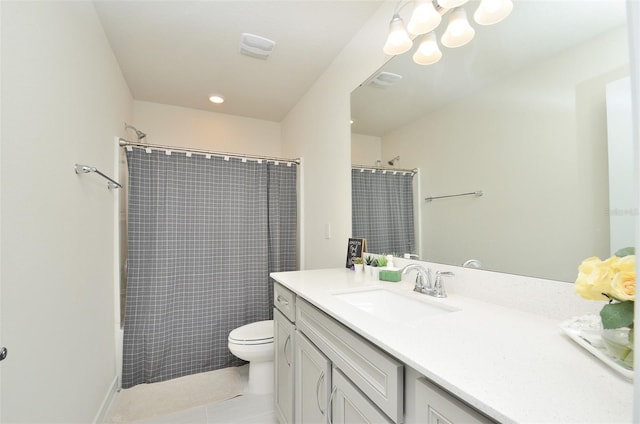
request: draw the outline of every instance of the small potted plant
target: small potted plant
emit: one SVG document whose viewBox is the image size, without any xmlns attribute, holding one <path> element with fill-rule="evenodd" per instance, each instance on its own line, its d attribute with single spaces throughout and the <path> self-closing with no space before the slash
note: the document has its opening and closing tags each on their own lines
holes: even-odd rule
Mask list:
<svg viewBox="0 0 640 424">
<path fill-rule="evenodd" d="M 379 258 L 373 258 L 371 265 L 371 274 L 373 278 L 377 280 L 379 277 L 379 269 L 380 271 L 379 264 Z"/>
<path fill-rule="evenodd" d="M 353 260 L 354 269 L 356 272 L 357 273 L 362 273 L 364 269 L 364 265 L 362 257 L 354 257 Z"/>
<path fill-rule="evenodd" d="M 368 255 L 364 258 L 364 266 L 365 274 L 367 275 L 371 275 L 371 270 L 374 259 L 372 256 Z"/>
</svg>

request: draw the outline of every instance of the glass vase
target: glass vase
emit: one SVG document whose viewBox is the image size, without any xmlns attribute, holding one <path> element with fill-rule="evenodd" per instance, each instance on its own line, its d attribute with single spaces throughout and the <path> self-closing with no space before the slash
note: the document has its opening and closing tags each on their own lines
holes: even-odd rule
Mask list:
<svg viewBox="0 0 640 424">
<path fill-rule="evenodd" d="M 603 329 L 601 334 L 603 342 L 608 352 L 620 362 L 632 370 L 634 366 L 634 355 L 633 330 L 628 327 L 622 327 L 624 328 L 607 329 Z"/>
</svg>

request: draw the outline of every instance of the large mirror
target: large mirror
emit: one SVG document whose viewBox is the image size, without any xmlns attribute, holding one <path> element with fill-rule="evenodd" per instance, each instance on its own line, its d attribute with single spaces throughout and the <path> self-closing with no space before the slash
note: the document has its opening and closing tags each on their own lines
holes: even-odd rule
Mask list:
<svg viewBox="0 0 640 424">
<path fill-rule="evenodd" d="M 591 256 L 607 257 L 623 244 L 632 243 L 633 217 L 628 205 L 609 202 L 609 127 L 607 109 L 607 87 L 629 75 L 625 3 L 621 0 L 561 1 L 515 1 L 513 13 L 504 21 L 486 28 L 475 24 L 476 36 L 468 45 L 453 50 L 440 46 L 444 57 L 434 65 L 422 66 L 412 62 L 413 51 L 395 57 L 352 93 L 352 163 L 373 165 L 400 156 L 394 167 L 420 169 L 413 182 L 416 189 L 415 228 L 418 253 L 423 260 L 458 265 L 474 258 L 482 269 L 573 282 L 581 259 Z M 402 76 L 397 83 L 381 88 L 370 83 L 381 70 Z M 627 238 L 614 240 L 609 226 L 622 223 L 628 228 Z M 464 196 L 425 201 L 426 197 L 443 196 L 482 190 L 483 196 Z M 617 155 L 628 162 L 619 167 L 633 169 L 632 155 Z M 471 1 L 466 6 L 470 18 L 478 4 Z M 627 184 L 631 187 L 635 182 L 630 174 Z M 631 128 L 618 132 L 631 135 Z"/>
</svg>

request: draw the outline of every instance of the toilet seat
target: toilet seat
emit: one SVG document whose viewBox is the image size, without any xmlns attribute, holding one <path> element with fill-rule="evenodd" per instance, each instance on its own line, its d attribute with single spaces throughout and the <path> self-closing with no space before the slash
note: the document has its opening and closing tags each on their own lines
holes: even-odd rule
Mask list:
<svg viewBox="0 0 640 424">
<path fill-rule="evenodd" d="M 266 320 L 264 321 L 254 322 L 235 329 L 231 331 L 228 337 L 229 343 L 240 345 L 255 345 L 272 344 L 274 335 L 274 325 L 273 320 Z"/>
</svg>

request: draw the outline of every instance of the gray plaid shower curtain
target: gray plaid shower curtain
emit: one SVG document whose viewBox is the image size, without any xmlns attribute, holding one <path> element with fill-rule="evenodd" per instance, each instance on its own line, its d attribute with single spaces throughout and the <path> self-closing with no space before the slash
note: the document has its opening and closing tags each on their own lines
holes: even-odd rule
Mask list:
<svg viewBox="0 0 640 424">
<path fill-rule="evenodd" d="M 297 222 L 296 167 L 294 163 L 246 160 L 173 152 L 169 155 L 164 151 L 133 148 L 126 152 L 129 172 L 128 217 L 128 277 L 125 312 L 122 387 L 127 388 L 142 383 L 151 383 L 240 364 L 227 348 L 227 336 L 231 330 L 247 323 L 272 318 L 273 284 L 269 277 L 270 272 L 296 269 L 296 228 Z"/>
<path fill-rule="evenodd" d="M 400 254 L 415 252 L 415 241 L 413 205 L 413 175 L 409 173 L 389 171 L 385 173 L 379 170 L 375 173 L 370 170 L 353 168 L 352 173 L 352 236 L 359 238 L 366 238 L 368 251 L 373 253 Z"/>
</svg>

